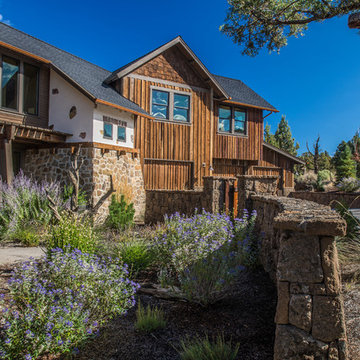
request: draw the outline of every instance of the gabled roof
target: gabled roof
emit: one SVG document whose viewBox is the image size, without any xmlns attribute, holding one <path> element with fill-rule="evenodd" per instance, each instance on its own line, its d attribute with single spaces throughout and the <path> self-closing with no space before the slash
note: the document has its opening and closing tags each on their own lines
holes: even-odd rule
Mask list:
<svg viewBox="0 0 360 360">
<path fill-rule="evenodd" d="M 289 153 L 288 152 L 278 148 L 265 142 L 263 142 L 263 146 L 280 154 L 286 157 L 299 164 L 304 165 L 305 165 L 305 162 L 299 158 Z"/>
<path fill-rule="evenodd" d="M 231 99 L 226 102 L 235 103 L 241 105 L 250 106 L 258 108 L 275 112 L 278 112 L 278 110 L 240 80 L 230 78 L 216 75 L 214 76 L 217 80 L 226 91 L 229 95 Z"/>
<path fill-rule="evenodd" d="M 209 71 L 205 66 L 180 36 L 177 36 L 176 38 L 170 41 L 154 50 L 135 60 L 121 67 L 112 73 L 106 81 L 108 83 L 110 83 L 117 79 L 122 78 L 153 59 L 167 50 L 175 46 L 179 48 L 183 53 L 184 55 L 188 57 L 192 64 L 203 79 L 204 81 L 209 83 L 213 87 L 215 92 L 219 98 L 226 99 L 230 97 L 217 80 Z"/>
<path fill-rule="evenodd" d="M 121 109 L 127 110 L 136 114 L 148 115 L 146 111 L 131 101 L 122 96 L 113 88 L 103 81 L 110 76 L 111 72 L 69 53 L 7 25 L 0 22 L 0 45 L 7 46 L 15 51 L 20 50 L 27 55 L 32 55 L 39 61 L 51 64 L 55 70 L 63 74 L 71 82 L 82 90 L 95 101 L 99 100 L 108 105 L 113 105 Z"/>
</svg>

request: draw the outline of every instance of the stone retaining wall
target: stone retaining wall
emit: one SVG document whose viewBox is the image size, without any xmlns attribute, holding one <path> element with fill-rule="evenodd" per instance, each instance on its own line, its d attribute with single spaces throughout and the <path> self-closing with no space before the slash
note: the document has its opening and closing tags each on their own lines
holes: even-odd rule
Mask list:
<svg viewBox="0 0 360 360">
<path fill-rule="evenodd" d="M 330 205 L 331 207 L 331 202 L 335 200 L 343 203 L 352 208 L 360 208 L 360 193 L 355 193 L 333 192 L 321 192 L 301 191 L 297 191 L 289 193 L 289 197 L 306 200 L 315 202 L 324 205 Z"/>
<path fill-rule="evenodd" d="M 265 269 L 276 283 L 278 292 L 278 300 L 275 321 L 277 325 L 274 355 L 275 360 L 315 359 L 320 360 L 348 360 L 343 304 L 342 300 L 339 270 L 335 236 L 345 235 L 346 223 L 337 214 L 328 207 L 306 201 L 282 197 L 253 195 L 252 200 L 252 206 L 258 213 L 257 224 L 263 235 L 261 254 L 261 258 Z"/>
<path fill-rule="evenodd" d="M 139 157 L 135 157 L 130 153 L 120 153 L 114 150 L 104 150 L 94 147 L 82 147 L 80 151 L 79 160 L 83 164 L 80 168 L 80 187 L 87 195 L 90 203 L 94 204 L 110 189 L 110 179 L 109 175 L 112 174 L 114 187 L 117 192 L 125 195 L 128 201 L 133 201 L 136 213 L 135 221 L 144 222 L 145 204 L 145 193 L 140 161 Z M 26 150 L 23 170 L 25 174 L 37 180 L 58 181 L 61 185 L 70 184 L 70 180 L 68 172 L 71 166 L 71 155 L 72 151 L 70 147 L 58 148 L 34 149 Z M 99 214 L 102 218 L 107 215 L 110 198 L 100 208 Z"/>
</svg>

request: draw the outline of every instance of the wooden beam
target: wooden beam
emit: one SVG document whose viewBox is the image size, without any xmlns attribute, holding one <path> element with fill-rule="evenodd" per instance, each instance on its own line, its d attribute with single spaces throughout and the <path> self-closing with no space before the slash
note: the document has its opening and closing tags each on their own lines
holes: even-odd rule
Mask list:
<svg viewBox="0 0 360 360">
<path fill-rule="evenodd" d="M 0 154 L 0 172 L 2 180 L 8 183 L 9 184 L 12 182 L 14 175 L 13 171 L 12 140 L 5 137 L 4 137 L 0 139 L 1 144 L 0 149 L 1 147 Z"/>
</svg>

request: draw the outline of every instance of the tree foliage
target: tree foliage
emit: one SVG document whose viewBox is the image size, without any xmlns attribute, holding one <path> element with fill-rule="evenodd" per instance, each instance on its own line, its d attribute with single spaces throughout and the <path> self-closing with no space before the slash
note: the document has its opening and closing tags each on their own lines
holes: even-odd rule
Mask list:
<svg viewBox="0 0 360 360">
<path fill-rule="evenodd" d="M 283 47 L 287 45 L 288 38 L 292 36 L 302 36 L 307 28 L 309 23 L 316 22 L 353 13 L 360 10 L 360 0 L 228 0 L 229 6 L 228 13 L 225 22 L 220 28 L 222 32 L 230 37 L 237 44 L 243 47 L 243 54 L 252 56 L 256 56 L 261 49 L 266 47 L 270 52 L 274 51 L 278 51 Z"/>
<path fill-rule="evenodd" d="M 335 154 L 333 158 L 333 162 L 335 166 L 336 170 L 336 176 L 337 182 L 340 182 L 343 178 L 356 177 L 356 164 L 353 158 L 353 155 L 350 146 L 343 140 L 338 146 Z"/>
<path fill-rule="evenodd" d="M 268 124 L 265 126 L 264 135 L 264 141 L 271 145 L 275 146 L 295 156 L 297 155 L 297 151 L 300 147 L 299 145 L 292 136 L 291 130 L 287 120 L 285 116 L 283 115 L 279 123 L 275 134 L 271 134 L 270 127 Z"/>
</svg>

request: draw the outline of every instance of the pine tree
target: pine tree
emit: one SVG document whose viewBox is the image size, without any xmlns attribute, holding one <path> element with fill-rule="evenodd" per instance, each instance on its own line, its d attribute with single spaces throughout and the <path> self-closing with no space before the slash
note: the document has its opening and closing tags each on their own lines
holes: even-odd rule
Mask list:
<svg viewBox="0 0 360 360">
<path fill-rule="evenodd" d="M 283 115 L 274 136 L 279 148 L 295 156 L 297 155 L 297 150 L 298 150 L 300 146 L 299 145 L 292 136 L 291 130 L 287 120 L 285 116 Z"/>
<path fill-rule="evenodd" d="M 350 146 L 343 140 L 338 146 L 335 154 L 333 160 L 336 170 L 336 176 L 337 182 L 340 182 L 343 178 L 356 177 L 356 164 L 353 158 L 352 152 Z"/>
<path fill-rule="evenodd" d="M 269 144 L 274 146 L 279 147 L 279 146 L 275 138 L 274 134 L 271 134 L 271 128 L 269 124 L 267 123 L 265 127 L 264 134 L 264 141 Z"/>
</svg>

